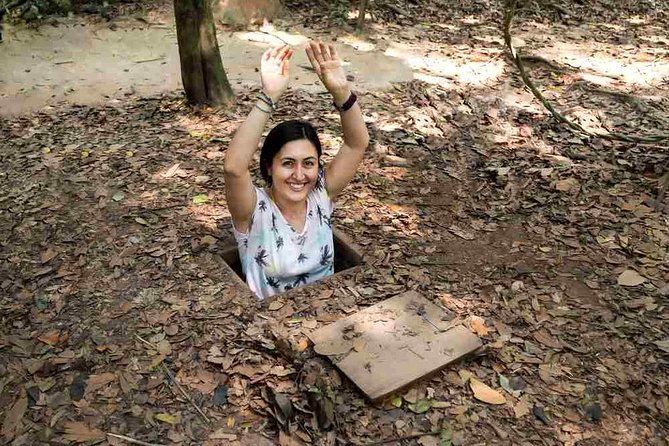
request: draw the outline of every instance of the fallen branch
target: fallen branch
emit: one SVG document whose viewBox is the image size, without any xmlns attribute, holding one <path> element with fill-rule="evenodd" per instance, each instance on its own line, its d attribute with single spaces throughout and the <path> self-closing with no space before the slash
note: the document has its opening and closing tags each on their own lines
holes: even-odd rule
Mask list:
<svg viewBox="0 0 669 446">
<path fill-rule="evenodd" d="M 106 433 L 106 435 L 112 437 L 123 440 L 129 443 L 144 446 L 165 446 L 165 445 L 154 443 L 150 443 L 139 440 L 133 439 L 133 438 L 122 435 L 111 433 Z"/>
<path fill-rule="evenodd" d="M 181 393 L 191 404 L 197 411 L 200 415 L 207 423 L 211 422 L 208 417 L 207 417 L 199 406 L 194 402 L 190 396 L 182 387 L 178 382 L 175 377 L 169 369 L 163 364 L 161 364 L 165 372 L 169 378 L 172 383 L 174 383 Z"/>
<path fill-rule="evenodd" d="M 169 369 L 168 369 L 163 362 L 161 365 L 164 371 L 168 377 L 170 382 L 175 384 L 180 392 L 186 399 L 195 408 L 198 413 L 205 421 L 205 422 L 210 423 L 209 419 L 204 413 L 200 407 L 194 402 L 190 396 L 182 387 L 178 382 L 175 377 Z M 142 338 L 138 335 L 135 335 L 136 338 L 150 347 L 154 350 L 158 351 L 158 347 L 152 343 Z"/>
<path fill-rule="evenodd" d="M 517 0 L 506 0 L 504 18 L 504 37 L 505 43 L 515 64 L 519 71 L 522 79 L 525 84 L 535 96 L 551 114 L 556 119 L 560 122 L 565 124 L 570 128 L 576 131 L 591 137 L 599 138 L 611 141 L 620 141 L 632 143 L 654 143 L 669 140 L 669 134 L 657 134 L 641 137 L 617 133 L 594 133 L 587 130 L 580 125 L 568 119 L 555 109 L 552 105 L 543 95 L 529 77 L 526 72 L 523 62 L 523 58 L 518 51 L 514 48 L 510 31 L 513 19 L 515 17 L 517 6 Z"/>
<path fill-rule="evenodd" d="M 662 108 L 644 99 L 628 93 L 610 90 L 594 86 L 591 86 L 584 82 L 577 82 L 572 85 L 574 88 L 578 87 L 587 92 L 597 94 L 608 96 L 619 101 L 627 104 L 648 115 L 651 115 L 648 110 L 652 107 L 657 110 L 658 109 L 665 112 Z M 648 116 L 655 121 L 664 125 L 668 125 L 669 121 L 666 119 L 659 116 Z"/>
<path fill-rule="evenodd" d="M 150 347 L 154 350 L 158 351 L 158 347 L 152 343 L 144 339 L 138 335 L 135 335 L 136 339 L 137 339 Z"/>
<path fill-rule="evenodd" d="M 557 63 L 541 56 L 531 55 L 522 55 L 521 58 L 523 62 L 532 63 L 541 63 L 546 65 L 554 71 L 562 73 L 570 69 L 574 69 L 572 67 L 566 68 L 562 67 Z"/>
</svg>

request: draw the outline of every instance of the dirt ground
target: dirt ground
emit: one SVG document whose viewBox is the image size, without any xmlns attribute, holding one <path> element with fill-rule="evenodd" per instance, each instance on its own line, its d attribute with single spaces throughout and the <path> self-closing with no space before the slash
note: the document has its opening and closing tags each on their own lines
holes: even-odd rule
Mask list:
<svg viewBox="0 0 669 446">
<path fill-rule="evenodd" d="M 10 28 L 0 54 L 0 115 L 7 117 L 67 104 L 82 105 L 109 104 L 124 100 L 131 96 L 147 96 L 173 92 L 181 88 L 181 82 L 175 26 L 171 15 L 161 12 L 141 21 L 135 18 L 121 17 L 111 22 L 96 22 L 82 18 L 58 19 L 54 26 L 48 25 L 36 29 Z M 270 45 L 277 45 L 284 41 L 298 47 L 309 39 L 309 30 L 298 24 L 288 30 L 236 31 L 222 27 L 216 35 L 230 82 L 235 88 L 256 86 L 258 82 L 257 64 L 261 54 Z M 392 82 L 404 82 L 413 79 L 411 68 L 400 59 L 387 56 L 378 50 L 362 51 L 347 43 L 338 45 L 342 57 L 348 64 L 358 86 L 363 90 L 387 88 Z M 292 82 L 295 87 L 314 92 L 319 91 L 316 78 L 303 51 L 296 53 Z"/>
<path fill-rule="evenodd" d="M 221 171 L 227 144 L 253 102 L 253 87 L 237 85 L 237 103 L 228 109 L 192 111 L 173 88 L 157 96 L 139 92 L 89 105 L 56 103 L 38 113 L 21 110 L 0 120 L 0 412 L 2 441 L 12 445 L 52 444 L 361 445 L 558 445 L 669 445 L 669 311 L 669 200 L 660 192 L 669 164 L 667 141 L 649 144 L 611 142 L 581 135 L 556 122 L 525 87 L 504 52 L 498 7 L 482 0 L 445 9 L 439 1 L 378 5 L 365 37 L 356 37 L 349 26 L 335 26 L 328 15 L 289 0 L 290 19 L 281 26 L 309 23 L 309 35 L 337 35 L 341 44 L 393 58 L 410 68 L 412 78 L 383 89 L 367 86 L 360 98 L 373 141 L 362 167 L 337 204 L 334 223 L 360 245 L 365 262 L 359 269 L 262 306 L 224 269 L 220 255 L 231 236 Z M 535 58 L 527 63 L 529 75 L 562 113 L 592 131 L 617 131 L 641 136 L 669 131 L 667 11 L 637 3 L 595 1 L 566 7 L 533 7 L 522 11 L 513 27 L 516 43 Z M 316 355 L 306 339 L 309 331 L 406 290 L 415 290 L 452 312 L 481 336 L 486 349 L 380 403 L 371 405 L 328 359 Z M 294 85 L 273 121 L 299 117 L 315 123 L 329 159 L 341 143 L 337 117 L 326 94 Z M 477 380 L 487 385 L 486 396 L 471 391 Z M 490 405 L 490 394 L 504 401 Z"/>
</svg>

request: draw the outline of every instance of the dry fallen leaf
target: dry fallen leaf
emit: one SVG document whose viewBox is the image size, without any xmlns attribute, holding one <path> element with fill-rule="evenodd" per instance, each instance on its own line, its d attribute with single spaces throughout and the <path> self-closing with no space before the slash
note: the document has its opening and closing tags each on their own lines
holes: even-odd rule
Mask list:
<svg viewBox="0 0 669 446">
<path fill-rule="evenodd" d="M 165 327 L 164 326 L 164 331 L 166 335 L 170 336 L 174 336 L 178 333 L 179 329 L 177 325 L 176 324 L 172 324 Z"/>
<path fill-rule="evenodd" d="M 225 440 L 229 441 L 233 441 L 237 439 L 237 435 L 233 433 L 227 433 L 225 432 L 225 428 L 221 428 L 209 435 L 209 439 Z"/>
<path fill-rule="evenodd" d="M 53 346 L 67 339 L 67 333 L 61 334 L 60 330 L 53 330 L 38 337 L 38 339 L 48 345 Z"/>
<path fill-rule="evenodd" d="M 172 350 L 171 345 L 169 341 L 165 339 L 163 339 L 158 343 L 156 347 L 157 347 L 159 353 L 166 356 L 171 354 Z"/>
<path fill-rule="evenodd" d="M 460 228 L 454 225 L 450 227 L 449 226 L 448 230 L 455 235 L 463 239 L 470 241 L 476 239 L 475 235 L 471 232 Z"/>
<path fill-rule="evenodd" d="M 173 425 L 177 423 L 177 417 L 169 414 L 163 413 L 159 414 L 155 414 L 154 418 L 160 421 Z"/>
<path fill-rule="evenodd" d="M 421 445 L 422 446 L 439 446 L 440 442 L 439 438 L 436 436 L 430 435 L 426 435 L 421 437 L 417 440 L 417 444 Z"/>
<path fill-rule="evenodd" d="M 64 436 L 67 440 L 78 443 L 82 442 L 97 441 L 104 439 L 106 435 L 101 431 L 94 428 L 90 428 L 86 423 L 80 422 L 67 422 L 64 424 L 65 434 Z"/>
<path fill-rule="evenodd" d="M 529 414 L 530 410 L 528 403 L 524 400 L 519 400 L 517 404 L 514 407 L 514 411 L 516 418 L 519 418 Z"/>
<path fill-rule="evenodd" d="M 285 433 L 281 430 L 279 433 L 279 445 L 282 446 L 301 446 L 305 444 L 296 436 L 292 436 L 289 434 Z"/>
<path fill-rule="evenodd" d="M 500 335 L 501 336 L 507 336 L 510 338 L 512 335 L 513 331 L 511 327 L 498 320 L 494 320 L 493 324 Z"/>
<path fill-rule="evenodd" d="M 314 329 L 318 326 L 318 322 L 315 320 L 306 320 L 302 321 L 302 327 L 309 329 Z"/>
<path fill-rule="evenodd" d="M 471 377 L 469 381 L 470 381 L 470 387 L 474 394 L 475 398 L 483 402 L 490 404 L 502 404 L 506 403 L 505 397 L 499 392 L 493 389 L 475 378 Z"/>
<path fill-rule="evenodd" d="M 486 336 L 490 330 L 485 326 L 485 321 L 483 318 L 476 316 L 471 316 L 470 326 L 472 331 L 479 336 Z"/>
<path fill-rule="evenodd" d="M 561 349 L 562 347 L 560 341 L 551 336 L 546 329 L 541 329 L 532 334 L 537 341 L 546 346 L 553 349 Z"/>
<path fill-rule="evenodd" d="M 42 263 L 46 263 L 53 259 L 53 258 L 57 256 L 58 253 L 51 247 L 48 248 L 48 249 L 40 254 L 40 259 Z"/>
<path fill-rule="evenodd" d="M 267 369 L 248 364 L 241 364 L 234 367 L 230 372 L 232 374 L 238 374 L 244 376 L 248 378 L 252 378 L 263 373 L 267 372 Z"/>
<path fill-rule="evenodd" d="M 268 309 L 271 311 L 275 311 L 283 307 L 285 304 L 284 302 L 277 300 L 275 300 L 269 304 Z"/>
<path fill-rule="evenodd" d="M 91 375 L 88 379 L 86 383 L 86 394 L 89 394 L 103 387 L 109 383 L 114 381 L 117 379 L 117 375 L 113 373 L 106 373 L 95 375 Z"/>
<path fill-rule="evenodd" d="M 175 164 L 171 166 L 168 170 L 163 173 L 162 176 L 165 178 L 170 178 L 174 176 L 177 172 L 180 166 L 180 163 L 175 163 Z"/>
<path fill-rule="evenodd" d="M 669 339 L 664 339 L 666 340 L 656 341 L 653 343 L 659 347 L 657 348 L 659 348 L 665 352 L 669 353 Z"/>
<path fill-rule="evenodd" d="M 308 339 L 304 338 L 302 338 L 298 343 L 296 347 L 297 352 L 302 352 L 308 348 L 309 344 L 309 343 Z"/>
<path fill-rule="evenodd" d="M 633 287 L 644 283 L 647 279 L 634 270 L 629 269 L 620 274 L 617 281 L 619 285 L 624 286 Z"/>
<path fill-rule="evenodd" d="M 574 178 L 569 178 L 567 179 L 558 181 L 555 185 L 556 190 L 560 191 L 565 192 L 573 190 L 580 188 L 580 184 L 579 181 Z"/>
<path fill-rule="evenodd" d="M 463 385 L 467 383 L 472 377 L 473 373 L 468 370 L 464 369 L 458 370 L 458 374 L 461 380 Z"/>
<path fill-rule="evenodd" d="M 22 431 L 22 419 L 27 409 L 28 404 L 26 396 L 22 395 L 6 413 L 5 416 L 2 427 L 2 436 L 7 440 L 7 444 L 17 435 Z"/>
</svg>

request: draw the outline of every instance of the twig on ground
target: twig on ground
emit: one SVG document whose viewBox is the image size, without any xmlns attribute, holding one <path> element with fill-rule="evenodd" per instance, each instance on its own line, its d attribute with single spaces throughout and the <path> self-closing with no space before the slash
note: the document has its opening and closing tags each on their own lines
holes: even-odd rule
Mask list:
<svg viewBox="0 0 669 446">
<path fill-rule="evenodd" d="M 106 435 L 112 437 L 123 440 L 129 443 L 144 446 L 164 446 L 164 445 L 156 443 L 150 443 L 139 440 L 133 439 L 133 438 L 118 434 L 110 433 L 106 433 Z"/>
<path fill-rule="evenodd" d="M 197 405 L 186 391 L 182 387 L 178 382 L 175 377 L 169 369 L 163 364 L 161 364 L 165 372 L 169 378 L 172 383 L 174 383 L 181 393 L 191 404 L 197 411 L 204 420 L 208 423 L 210 423 L 209 419 L 204 413 L 201 408 Z"/>
<path fill-rule="evenodd" d="M 561 66 L 557 63 L 541 56 L 531 55 L 522 55 L 521 58 L 523 62 L 530 63 L 542 63 L 548 66 L 553 70 L 559 72 L 564 72 L 570 69 L 574 69 L 571 67 L 566 68 Z"/>
<path fill-rule="evenodd" d="M 669 140 L 669 133 L 657 134 L 641 137 L 617 133 L 605 133 L 601 134 L 588 131 L 580 125 L 568 119 L 554 108 L 552 104 L 546 99 L 529 77 L 522 62 L 523 58 L 512 44 L 511 29 L 511 25 L 516 13 L 517 7 L 517 0 L 506 0 L 505 4 L 504 21 L 504 25 L 503 30 L 505 43 L 515 64 L 519 71 L 522 79 L 525 84 L 535 96 L 551 114 L 557 120 L 565 124 L 570 128 L 588 136 L 599 138 L 611 141 L 618 141 L 636 143 L 654 143 Z"/>
<path fill-rule="evenodd" d="M 150 62 L 162 60 L 165 58 L 162 56 L 159 57 L 147 59 L 137 60 L 133 62 L 138 64 L 141 63 Z"/>
<path fill-rule="evenodd" d="M 175 384 L 175 385 L 183 396 L 187 399 L 196 410 L 203 419 L 208 423 L 210 423 L 209 419 L 204 413 L 200 407 L 194 402 L 190 396 L 182 387 L 178 382 L 175 377 L 172 373 L 164 364 L 160 364 L 168 377 L 170 382 Z M 145 340 L 138 335 L 134 335 L 137 339 L 149 346 L 153 349 L 157 351 L 159 348 L 150 342 Z"/>
<path fill-rule="evenodd" d="M 134 335 L 137 339 L 150 347 L 155 350 L 158 350 L 157 346 L 150 342 L 142 338 L 138 335 Z"/>
<path fill-rule="evenodd" d="M 270 32 L 262 30 L 259 29 L 258 32 L 269 35 L 277 39 L 278 39 L 287 45 L 291 45 L 291 44 L 279 36 Z"/>
<path fill-rule="evenodd" d="M 575 83 L 569 88 L 580 88 L 586 92 L 608 96 L 627 104 L 635 108 L 640 112 L 646 114 L 650 120 L 651 119 L 659 124 L 668 125 L 669 121 L 660 115 L 659 116 L 651 114 L 651 107 L 655 110 L 666 112 L 662 108 L 645 99 L 629 93 L 611 90 L 595 86 L 589 85 L 585 82 L 580 81 Z"/>
<path fill-rule="evenodd" d="M 271 372 L 267 372 L 249 381 L 249 384 L 252 385 L 262 381 L 269 376 Z"/>
</svg>

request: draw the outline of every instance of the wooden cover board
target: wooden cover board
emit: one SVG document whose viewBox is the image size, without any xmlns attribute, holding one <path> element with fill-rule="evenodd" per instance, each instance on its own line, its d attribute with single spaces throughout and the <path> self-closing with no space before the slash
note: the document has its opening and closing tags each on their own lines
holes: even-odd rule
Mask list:
<svg viewBox="0 0 669 446">
<path fill-rule="evenodd" d="M 360 388 L 370 400 L 375 401 L 387 396 L 423 377 L 439 370 L 483 345 L 478 337 L 462 325 L 450 326 L 449 321 L 453 317 L 415 291 L 410 291 L 379 303 L 313 332 L 309 336 L 317 353 L 328 356 L 339 369 Z"/>
</svg>

